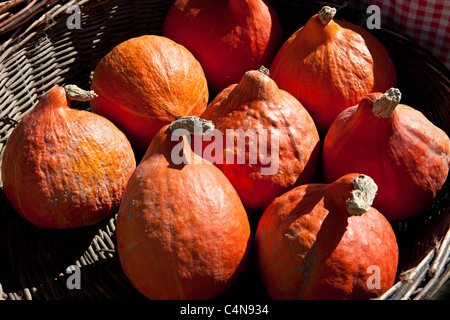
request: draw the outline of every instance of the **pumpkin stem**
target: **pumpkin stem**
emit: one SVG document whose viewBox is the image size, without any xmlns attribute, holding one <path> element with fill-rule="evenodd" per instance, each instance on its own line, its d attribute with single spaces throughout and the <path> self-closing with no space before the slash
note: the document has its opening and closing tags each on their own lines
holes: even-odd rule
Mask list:
<svg viewBox="0 0 450 320">
<path fill-rule="evenodd" d="M 267 68 L 263 65 L 257 70 L 267 76 L 270 76 L 270 72 L 268 68 Z"/>
<path fill-rule="evenodd" d="M 203 136 L 208 135 L 215 129 L 214 125 L 212 121 L 202 119 L 196 116 L 187 116 L 185 117 L 178 117 L 169 125 L 169 129 L 173 134 L 176 129 L 182 129 L 187 130 L 190 134 L 201 135 Z"/>
<path fill-rule="evenodd" d="M 75 85 L 66 85 L 64 88 L 66 92 L 66 94 L 69 100 L 76 101 L 89 101 L 98 96 L 97 95 L 94 91 L 87 91 L 80 88 Z"/>
<path fill-rule="evenodd" d="M 335 15 L 337 10 L 334 8 L 329 6 L 325 6 L 319 11 L 318 16 L 319 18 L 324 25 L 326 25 L 333 19 Z"/>
<path fill-rule="evenodd" d="M 346 201 L 346 205 L 348 212 L 352 215 L 360 216 L 361 215 L 370 209 L 376 194 L 378 188 L 373 179 L 366 175 L 361 174 L 353 180 L 352 184 L 354 188 L 351 192 L 352 193 L 352 197 Z"/>
<path fill-rule="evenodd" d="M 372 110 L 375 116 L 382 118 L 386 118 L 390 117 L 393 113 L 396 107 L 399 103 L 401 99 L 401 93 L 399 89 L 395 88 L 391 88 L 384 94 L 374 101 Z"/>
</svg>

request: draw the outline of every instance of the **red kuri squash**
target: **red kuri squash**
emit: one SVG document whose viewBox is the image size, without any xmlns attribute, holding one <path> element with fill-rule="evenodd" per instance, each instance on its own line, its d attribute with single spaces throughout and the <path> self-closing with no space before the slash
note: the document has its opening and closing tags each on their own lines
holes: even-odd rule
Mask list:
<svg viewBox="0 0 450 320">
<path fill-rule="evenodd" d="M 259 273 L 269 295 L 274 299 L 354 300 L 359 299 L 368 299 L 378 297 L 394 284 L 398 263 L 399 252 L 395 234 L 389 222 L 381 213 L 370 206 L 378 188 L 370 177 L 358 174 L 348 174 L 329 184 L 306 184 L 298 187 L 275 199 L 261 217 L 255 236 L 255 245 Z"/>
<path fill-rule="evenodd" d="M 209 96 L 207 84 L 202 67 L 192 54 L 184 47 L 165 37 L 154 35 L 148 35 L 129 39 L 121 43 L 112 49 L 97 65 L 92 80 L 91 88 L 99 96 L 91 100 L 92 111 L 108 118 L 120 128 L 127 136 L 135 149 L 145 153 L 151 140 L 158 130 L 180 116 L 199 115 L 204 111 L 207 105 Z"/>
<path fill-rule="evenodd" d="M 325 6 L 319 13 L 311 17 L 306 24 L 292 35 L 283 45 L 277 53 L 270 66 L 270 72 L 274 80 L 280 88 L 287 91 L 296 97 L 304 106 L 312 116 L 320 133 L 325 134 L 335 117 L 346 108 L 356 105 L 366 94 L 378 91 L 383 92 L 396 85 L 396 71 L 393 63 L 386 49 L 374 36 L 364 29 L 349 22 L 332 20 L 337 9 Z"/>
<path fill-rule="evenodd" d="M 177 136 L 178 125 L 180 121 L 192 126 L 192 119 L 184 117 L 161 129 L 152 141 L 144 157 L 129 180 L 118 214 L 116 230 L 119 256 L 123 270 L 134 286 L 147 298 L 157 300 L 183 300 L 210 299 L 224 292 L 234 283 L 241 273 L 246 262 L 250 248 L 250 227 L 246 212 L 234 188 L 220 170 L 210 163 L 193 153 L 185 136 Z"/>
<path fill-rule="evenodd" d="M 200 62 L 205 72 L 211 91 L 217 93 L 232 84 L 239 82 L 245 72 L 252 69 L 256 69 L 263 65 L 269 65 L 276 52 L 282 44 L 282 29 L 277 15 L 266 0 L 177 0 L 170 9 L 164 22 L 163 31 L 164 36 L 168 37 L 188 48 Z"/>
<path fill-rule="evenodd" d="M 88 93 L 68 87 L 54 87 L 45 94 L 36 106 L 17 124 L 7 141 L 2 160 L 2 178 L 5 194 L 17 212 L 25 219 L 41 228 L 65 229 L 91 225 L 102 220 L 118 209 L 126 184 L 136 165 L 134 154 L 129 142 L 123 133 L 107 119 L 94 113 L 82 110 L 71 109 L 69 99 L 75 100 L 93 98 Z"/>
<path fill-rule="evenodd" d="M 299 101 L 287 92 L 279 89 L 275 82 L 271 79 L 266 68 L 246 72 L 239 83 L 234 84 L 223 90 L 210 104 L 207 109 L 202 115 L 203 119 L 211 120 L 222 136 L 215 137 L 223 147 L 223 152 L 219 152 L 212 157 L 207 149 L 210 145 L 218 145 L 216 141 L 206 142 L 203 151 L 203 157 L 212 161 L 221 169 L 236 189 L 245 207 L 249 209 L 263 210 L 278 196 L 299 184 L 309 182 L 315 174 L 318 161 L 319 149 L 319 135 L 311 117 Z"/>
<path fill-rule="evenodd" d="M 326 181 L 330 182 L 347 173 L 356 171 L 371 176 L 379 187 L 379 191 L 374 203 L 374 207 L 381 211 L 390 221 L 406 219 L 418 214 L 430 205 L 447 179 L 450 163 L 450 141 L 447 134 L 428 120 L 421 112 L 406 105 L 400 104 L 401 92 L 397 89 L 392 88 L 385 93 L 372 93 L 363 98 L 359 104 L 344 111 L 338 116 L 332 125 L 324 141 L 323 154 L 323 168 Z"/>
</svg>

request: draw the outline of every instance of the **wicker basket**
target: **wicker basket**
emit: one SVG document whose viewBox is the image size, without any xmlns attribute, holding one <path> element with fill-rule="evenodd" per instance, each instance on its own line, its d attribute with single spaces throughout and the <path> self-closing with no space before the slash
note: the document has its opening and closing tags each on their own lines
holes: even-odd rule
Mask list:
<svg viewBox="0 0 450 320">
<path fill-rule="evenodd" d="M 129 38 L 145 34 L 161 34 L 164 17 L 173 1 L 152 0 L 122 1 L 118 0 L 86 1 L 45 1 L 47 6 L 41 6 L 41 12 L 25 23 L 16 23 L 14 29 L 0 32 L 0 156 L 3 151 L 7 138 L 15 124 L 34 106 L 45 92 L 55 85 L 76 84 L 85 89 L 89 88 L 92 74 L 97 62 L 117 44 Z M 2 190 L 0 192 L 0 299 L 54 300 L 67 299 L 145 299 L 133 287 L 123 273 L 115 249 L 115 216 L 93 226 L 72 230 L 48 230 L 38 229 L 18 216 L 14 211 Z M 392 224 L 398 239 L 400 251 L 400 261 L 397 282 L 381 299 L 429 299 L 448 278 L 450 269 L 449 260 L 450 184 L 448 180 L 444 189 L 433 205 L 419 216 Z M 372 32 L 387 48 L 396 65 L 399 77 L 399 87 L 402 92 L 402 102 L 418 108 L 434 123 L 450 134 L 450 78 L 449 71 L 428 52 L 411 40 L 387 28 Z M 281 18 L 286 37 L 305 23 L 308 18 L 330 2 L 320 1 L 271 0 L 270 2 Z M 243 274 L 232 288 L 217 299 L 248 297 L 270 300 L 257 274 L 253 256 Z M 70 14 L 65 11 L 72 5 L 78 5 L 81 9 L 81 29 L 69 29 L 66 23 Z M 70 265 L 78 265 L 81 269 L 81 289 L 69 289 L 68 282 L 71 273 L 67 269 Z M 254 231 L 257 221 L 254 217 L 251 223 Z"/>
</svg>

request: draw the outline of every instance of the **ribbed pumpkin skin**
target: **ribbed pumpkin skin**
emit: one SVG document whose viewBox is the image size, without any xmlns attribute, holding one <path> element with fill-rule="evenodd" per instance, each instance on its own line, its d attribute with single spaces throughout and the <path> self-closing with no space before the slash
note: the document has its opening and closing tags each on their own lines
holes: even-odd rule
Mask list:
<svg viewBox="0 0 450 320">
<path fill-rule="evenodd" d="M 187 138 L 183 137 L 186 161 L 190 163 L 177 165 L 172 161 L 171 152 L 179 142 L 171 140 L 171 134 L 165 126 L 153 140 L 145 156 L 130 179 L 118 214 L 116 230 L 117 234 L 118 252 L 123 270 L 134 286 L 147 298 L 157 300 L 171 300 L 210 299 L 227 290 L 236 280 L 243 270 L 250 248 L 250 228 L 246 212 L 235 190 L 219 169 L 194 154 L 190 149 Z"/>
<path fill-rule="evenodd" d="M 64 88 L 54 87 L 45 94 L 35 108 L 21 120 L 12 132 L 7 142 L 2 159 L 2 177 L 5 194 L 17 212 L 25 219 L 41 228 L 63 229 L 87 226 L 102 220 L 118 209 L 127 182 L 136 165 L 133 151 L 129 142 L 123 133 L 107 119 L 87 111 L 70 109 Z"/>
<path fill-rule="evenodd" d="M 319 135 L 311 117 L 298 100 L 284 90 L 280 90 L 271 78 L 259 71 L 253 70 L 245 73 L 240 82 L 225 89 L 212 101 L 201 117 L 212 121 L 217 129 L 222 132 L 224 149 L 223 158 L 221 162 L 214 160 L 217 167 L 221 169 L 236 189 L 246 208 L 263 210 L 278 196 L 299 184 L 309 182 L 315 174 L 318 161 L 319 149 Z M 260 135 L 265 131 L 268 136 L 263 141 L 267 142 L 267 150 L 258 149 L 257 158 L 257 163 L 251 163 L 251 158 L 256 156 L 250 149 L 248 139 L 245 148 L 245 164 L 238 163 L 237 157 L 232 164 L 226 151 L 226 135 L 228 129 L 247 131 L 254 129 L 258 137 L 256 143 L 261 147 Z M 269 174 L 263 173 L 261 168 L 268 168 L 270 164 L 263 164 L 260 160 L 262 154 L 270 154 L 278 152 L 278 159 L 272 157 L 274 173 Z M 278 140 L 279 150 L 276 150 L 271 140 L 271 131 Z M 236 142 L 231 150 L 235 156 L 242 154 Z M 209 153 L 205 151 L 203 156 L 207 158 Z"/>
<path fill-rule="evenodd" d="M 204 70 L 211 90 L 218 93 L 230 85 L 238 82 L 246 71 L 259 68 L 262 64 L 268 66 L 283 40 L 282 29 L 277 15 L 267 1 L 257 0 L 177 0 L 172 6 L 167 15 L 164 23 L 163 34 L 188 48 L 200 62 Z"/>
<path fill-rule="evenodd" d="M 346 211 L 345 202 L 350 196 L 351 179 L 358 175 L 350 174 L 341 178 L 332 184 L 306 184 L 298 187 L 277 198 L 266 210 L 261 217 L 255 236 L 254 246 L 256 250 L 259 272 L 269 294 L 273 299 L 282 300 L 350 300 L 369 299 L 379 296 L 394 284 L 398 262 L 398 247 L 395 235 L 389 223 L 381 213 L 373 208 L 359 216 L 352 216 Z M 379 266 L 380 288 L 369 289 L 367 283 L 374 284 L 369 277 L 374 274 L 370 266 Z"/>
<path fill-rule="evenodd" d="M 329 182 L 344 174 L 355 171 L 371 176 L 378 186 L 379 190 L 373 205 L 391 221 L 409 218 L 421 212 L 429 206 L 447 179 L 450 163 L 450 141 L 446 133 L 434 125 L 418 110 L 402 104 L 397 105 L 391 117 L 387 118 L 377 118 L 372 111 L 374 101 L 383 94 L 374 93 L 365 97 L 359 104 L 346 110 L 339 115 L 331 127 L 324 141 L 323 156 L 323 167 L 325 179 Z"/>
<path fill-rule="evenodd" d="M 134 147 L 144 152 L 159 129 L 179 116 L 200 115 L 207 106 L 209 94 L 206 79 L 202 68 L 199 63 L 186 48 L 165 37 L 153 35 L 146 35 L 125 41 L 114 48 L 100 61 L 96 67 L 90 89 L 97 93 L 98 97 L 90 101 L 92 111 L 108 118 L 120 128 L 127 136 Z"/>
<path fill-rule="evenodd" d="M 281 89 L 288 91 L 300 101 L 312 116 L 320 133 L 325 134 L 335 117 L 346 108 L 356 105 L 364 96 L 372 92 L 385 91 L 391 87 L 395 87 L 397 80 L 395 67 L 386 49 L 377 39 L 364 29 L 349 22 L 332 20 L 325 26 L 315 14 L 306 24 L 292 35 L 283 45 L 277 53 L 270 66 L 271 76 Z"/>
</svg>

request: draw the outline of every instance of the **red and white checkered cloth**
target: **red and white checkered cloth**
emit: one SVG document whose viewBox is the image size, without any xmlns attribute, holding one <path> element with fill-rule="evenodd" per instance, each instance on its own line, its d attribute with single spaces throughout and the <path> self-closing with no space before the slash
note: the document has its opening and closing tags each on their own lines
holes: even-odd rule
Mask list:
<svg viewBox="0 0 450 320">
<path fill-rule="evenodd" d="M 381 17 L 381 23 L 391 27 L 400 33 L 408 36 L 427 49 L 439 59 L 450 70 L 450 0 L 387 0 L 354 0 L 355 5 L 358 7 L 366 8 L 370 5 L 376 5 L 380 7 Z"/>
</svg>

